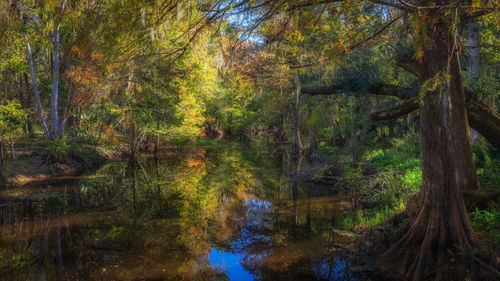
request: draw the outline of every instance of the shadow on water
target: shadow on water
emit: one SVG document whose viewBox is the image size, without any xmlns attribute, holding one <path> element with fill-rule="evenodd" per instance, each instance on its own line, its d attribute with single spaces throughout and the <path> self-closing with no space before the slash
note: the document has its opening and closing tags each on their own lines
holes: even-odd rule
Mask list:
<svg viewBox="0 0 500 281">
<path fill-rule="evenodd" d="M 349 255 L 335 245 L 344 238 L 335 234 L 335 218 L 349 211 L 343 204 L 349 198 L 335 193 L 334 188 L 289 180 L 286 175 L 301 168 L 284 155 L 261 152 L 234 147 L 210 150 L 194 148 L 162 160 L 152 159 L 141 162 L 122 162 L 109 164 L 94 172 L 89 172 L 82 177 L 5 190 L 0 200 L 0 280 L 362 280 L 351 269 Z"/>
</svg>

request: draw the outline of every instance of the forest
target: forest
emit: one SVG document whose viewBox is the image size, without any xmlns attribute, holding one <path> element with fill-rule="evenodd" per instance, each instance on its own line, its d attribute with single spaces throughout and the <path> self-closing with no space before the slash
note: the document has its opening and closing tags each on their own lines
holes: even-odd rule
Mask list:
<svg viewBox="0 0 500 281">
<path fill-rule="evenodd" d="M 469 280 L 500 280 L 500 31 L 500 0 L 39 0 L 1 0 L 0 13 L 0 280 Z"/>
</svg>

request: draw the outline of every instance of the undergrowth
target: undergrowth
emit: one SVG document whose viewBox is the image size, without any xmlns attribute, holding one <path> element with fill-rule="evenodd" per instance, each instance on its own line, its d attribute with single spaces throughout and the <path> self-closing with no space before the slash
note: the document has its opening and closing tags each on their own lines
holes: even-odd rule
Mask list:
<svg viewBox="0 0 500 281">
<path fill-rule="evenodd" d="M 472 215 L 471 224 L 474 230 L 487 232 L 495 244 L 500 244 L 500 213 L 496 208 L 491 208 L 488 210 L 481 210 L 476 208 L 471 214 Z"/>
<path fill-rule="evenodd" d="M 422 173 L 420 163 L 420 155 L 418 142 L 418 138 L 414 135 L 409 135 L 404 138 L 394 140 L 391 147 L 387 149 L 375 149 L 366 151 L 362 158 L 364 162 L 368 163 L 370 169 L 375 171 L 374 175 L 370 176 L 364 176 L 359 173 L 344 173 L 343 177 L 343 181 L 350 183 L 363 183 L 360 188 L 358 184 L 354 184 L 358 190 L 354 190 L 355 195 L 359 193 L 361 200 L 376 207 L 368 209 L 357 209 L 355 214 L 348 215 L 340 219 L 340 225 L 346 228 L 363 228 L 386 222 L 391 218 L 405 210 L 408 200 L 417 193 L 422 182 Z"/>
</svg>

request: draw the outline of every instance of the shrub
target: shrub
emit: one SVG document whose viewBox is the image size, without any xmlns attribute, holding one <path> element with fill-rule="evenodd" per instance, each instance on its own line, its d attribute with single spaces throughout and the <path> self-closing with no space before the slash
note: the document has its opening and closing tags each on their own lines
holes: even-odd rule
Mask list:
<svg viewBox="0 0 500 281">
<path fill-rule="evenodd" d="M 489 210 L 480 210 L 476 208 L 476 210 L 472 212 L 472 216 L 471 225 L 475 230 L 484 231 L 488 232 L 492 238 L 495 243 L 500 243 L 500 213 L 497 209 L 493 208 Z"/>
<path fill-rule="evenodd" d="M 63 161 L 65 157 L 66 157 L 70 150 L 70 144 L 66 136 L 64 134 L 61 138 L 47 142 L 47 146 L 49 150 L 49 154 L 52 160 L 55 162 Z"/>
<path fill-rule="evenodd" d="M 480 185 L 482 188 L 487 189 L 498 189 L 500 186 L 500 161 L 495 159 L 491 161 L 487 164 L 485 166 L 480 173 L 479 177 Z"/>
</svg>

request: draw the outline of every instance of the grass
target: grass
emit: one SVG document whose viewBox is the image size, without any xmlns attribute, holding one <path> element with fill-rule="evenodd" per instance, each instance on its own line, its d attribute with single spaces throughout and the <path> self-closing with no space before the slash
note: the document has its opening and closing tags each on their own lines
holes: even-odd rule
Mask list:
<svg viewBox="0 0 500 281">
<path fill-rule="evenodd" d="M 375 203 L 376 207 L 364 210 L 358 209 L 355 214 L 348 215 L 340 219 L 340 225 L 348 229 L 368 227 L 383 223 L 405 210 L 408 200 L 418 192 L 422 181 L 422 175 L 418 142 L 412 134 L 404 138 L 394 140 L 390 149 L 377 149 L 367 150 L 362 157 L 362 161 L 368 163 L 370 169 L 375 171 L 375 174 L 368 180 L 363 181 L 361 173 L 343 173 L 344 181 L 354 183 L 360 183 L 360 185 L 355 184 L 362 198 L 367 201 Z"/>
<path fill-rule="evenodd" d="M 338 224 L 342 227 L 348 229 L 361 229 L 384 223 L 389 219 L 401 213 L 405 209 L 405 205 L 390 207 L 386 205 L 386 207 L 375 210 L 366 210 L 358 209 L 355 214 L 349 215 L 342 217 L 338 220 Z"/>
<path fill-rule="evenodd" d="M 409 137 L 393 140 L 391 148 L 385 150 L 381 149 L 368 150 L 363 156 L 364 160 L 370 163 L 371 166 L 378 171 L 384 171 L 389 172 L 397 170 L 412 170 L 421 166 L 420 157 L 419 145 L 414 136 L 410 135 Z"/>
</svg>

